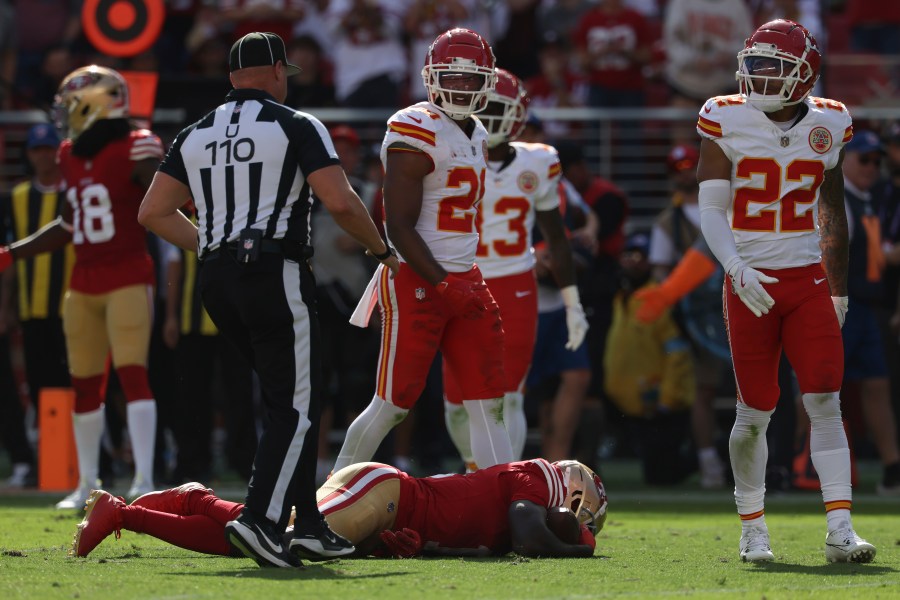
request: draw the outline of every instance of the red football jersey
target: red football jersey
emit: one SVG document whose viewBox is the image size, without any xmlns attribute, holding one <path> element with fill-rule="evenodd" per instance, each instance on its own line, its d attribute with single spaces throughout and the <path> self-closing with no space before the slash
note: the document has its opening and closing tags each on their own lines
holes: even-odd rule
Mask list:
<svg viewBox="0 0 900 600">
<path fill-rule="evenodd" d="M 400 505 L 394 526 L 395 531 L 407 526 L 419 532 L 425 549 L 439 552 L 442 548 L 479 550 L 485 553 L 504 554 L 512 550 L 508 514 L 509 505 L 516 500 L 526 500 L 548 508 L 562 505 L 566 494 L 563 473 L 544 458 L 498 465 L 467 474 L 416 478 L 401 473 Z"/>
<path fill-rule="evenodd" d="M 154 284 L 153 262 L 147 251 L 146 231 L 137 221 L 138 210 L 145 192 L 133 179 L 134 163 L 147 158 L 161 159 L 163 155 L 162 143 L 156 135 L 147 130 L 131 131 L 129 136 L 112 141 L 93 157 L 85 158 L 72 155 L 72 140 L 64 140 L 59 149 L 59 164 L 67 186 L 66 198 L 72 210 L 73 241 L 76 259 L 71 278 L 70 288 L 84 293 L 98 294 L 137 284 Z"/>
</svg>

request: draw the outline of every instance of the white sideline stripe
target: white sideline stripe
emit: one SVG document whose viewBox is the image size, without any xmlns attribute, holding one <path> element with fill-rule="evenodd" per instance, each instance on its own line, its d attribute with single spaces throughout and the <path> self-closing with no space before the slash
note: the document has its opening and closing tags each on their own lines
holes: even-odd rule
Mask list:
<svg viewBox="0 0 900 600">
<path fill-rule="evenodd" d="M 617 492 L 613 489 L 611 495 L 607 487 L 607 493 L 611 503 L 630 502 L 671 505 L 673 503 L 688 502 L 694 504 L 727 504 L 734 509 L 733 489 L 728 489 L 717 491 L 694 491 L 679 493 L 675 490 L 666 494 L 656 491 L 641 491 Z M 817 502 L 821 502 L 821 495 L 817 493 L 792 492 L 787 494 L 779 494 L 768 492 L 766 496 L 766 506 L 783 504 L 788 505 L 808 505 L 812 506 Z M 897 505 L 897 496 L 881 496 L 874 493 L 861 493 L 854 488 L 854 506 L 871 505 Z"/>
<path fill-rule="evenodd" d="M 375 479 L 384 475 L 398 475 L 399 471 L 393 468 L 377 467 L 369 471 L 352 486 L 348 488 L 338 496 L 327 502 L 318 506 L 320 512 L 327 510 L 336 505 L 344 502 L 366 486 Z"/>
</svg>

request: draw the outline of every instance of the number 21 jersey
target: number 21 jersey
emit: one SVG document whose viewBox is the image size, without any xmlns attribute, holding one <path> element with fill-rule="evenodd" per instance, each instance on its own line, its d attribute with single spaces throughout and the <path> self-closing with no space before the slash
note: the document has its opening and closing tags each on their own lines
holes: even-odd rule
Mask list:
<svg viewBox="0 0 900 600">
<path fill-rule="evenodd" d="M 479 237 L 475 225 L 477 206 L 483 194 L 487 148 L 487 132 L 477 117 L 471 138 L 451 119 L 428 102 L 422 102 L 397 112 L 390 117 L 381 150 L 382 165 L 386 165 L 388 149 L 394 143 L 401 142 L 426 154 L 433 163 L 433 169 L 424 179 L 421 211 L 415 228 L 437 261 L 449 272 L 466 272 L 473 267 Z"/>
</svg>

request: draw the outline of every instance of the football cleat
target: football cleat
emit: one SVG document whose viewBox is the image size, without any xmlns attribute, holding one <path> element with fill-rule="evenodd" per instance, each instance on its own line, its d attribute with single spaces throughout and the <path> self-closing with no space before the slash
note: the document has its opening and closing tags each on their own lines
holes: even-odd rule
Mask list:
<svg viewBox="0 0 900 600">
<path fill-rule="evenodd" d="M 122 511 L 126 506 L 123 498 L 113 496 L 104 490 L 92 490 L 86 502 L 86 514 L 81 523 L 77 526 L 72 545 L 68 553 L 71 556 L 85 557 L 111 533 L 115 533 L 116 538 L 120 538 L 120 531 L 123 525 L 123 518 Z"/>
<path fill-rule="evenodd" d="M 320 561 L 352 554 L 355 550 L 355 546 L 348 540 L 332 531 L 322 516 L 318 533 L 303 533 L 298 530 L 295 522 L 294 536 L 289 545 L 290 551 L 299 558 L 303 558 L 313 561 Z"/>
<path fill-rule="evenodd" d="M 876 554 L 875 546 L 860 538 L 852 528 L 844 527 L 828 533 L 825 544 L 825 556 L 827 561 L 831 563 L 838 562 L 844 562 L 867 563 L 872 561 Z"/>
<path fill-rule="evenodd" d="M 281 535 L 276 532 L 273 524 L 264 519 L 257 519 L 245 509 L 238 518 L 226 524 L 225 531 L 227 541 L 236 549 L 246 556 L 255 560 L 260 567 L 278 567 L 285 568 L 302 566 L 300 561 L 284 548 Z"/>
<path fill-rule="evenodd" d="M 138 497 L 130 505 L 139 506 L 149 510 L 185 516 L 190 514 L 188 501 L 192 494 L 196 492 L 205 495 L 212 494 L 213 490 L 197 482 L 189 482 L 177 487 L 165 490 L 149 492 Z"/>
<path fill-rule="evenodd" d="M 751 562 L 774 561 L 774 555 L 770 547 L 769 536 L 767 529 L 763 527 L 753 527 L 742 533 L 739 546 L 741 560 L 745 562 Z"/>
<path fill-rule="evenodd" d="M 97 480 L 93 488 L 83 483 L 71 493 L 56 504 L 55 507 L 58 510 L 66 510 L 71 509 L 80 510 L 84 508 L 92 490 L 100 487 L 101 483 Z"/>
</svg>

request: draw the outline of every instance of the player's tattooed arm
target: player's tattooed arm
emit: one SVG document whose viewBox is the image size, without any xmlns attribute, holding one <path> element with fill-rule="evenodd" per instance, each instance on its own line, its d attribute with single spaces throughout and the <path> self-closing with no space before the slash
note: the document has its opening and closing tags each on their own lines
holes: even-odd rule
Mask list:
<svg viewBox="0 0 900 600">
<path fill-rule="evenodd" d="M 844 154 L 842 149 L 838 163 L 833 169 L 826 171 L 820 194 L 819 225 L 820 229 L 823 264 L 829 283 L 832 296 L 848 296 L 847 281 L 849 254 L 849 234 L 845 203 L 842 165 Z"/>
</svg>

